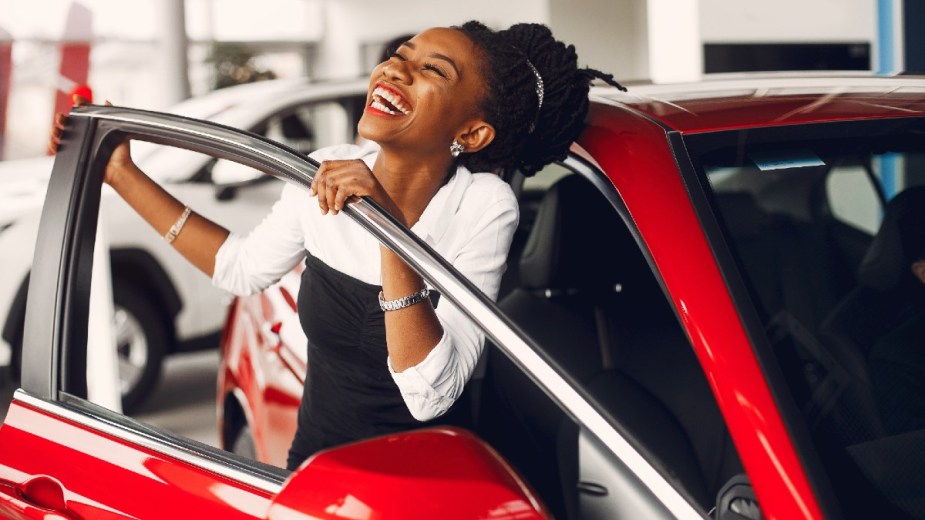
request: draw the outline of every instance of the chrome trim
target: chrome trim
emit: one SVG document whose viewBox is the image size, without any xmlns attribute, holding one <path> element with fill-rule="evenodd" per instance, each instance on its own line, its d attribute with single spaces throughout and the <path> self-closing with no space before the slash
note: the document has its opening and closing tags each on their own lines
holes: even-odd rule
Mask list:
<svg viewBox="0 0 925 520">
<path fill-rule="evenodd" d="M 431 284 L 484 330 L 494 343 L 505 346 L 519 366 L 573 417 L 604 444 L 677 519 L 701 519 L 695 508 L 590 404 L 553 368 L 541 356 L 520 331 L 503 315 L 496 305 L 428 245 L 416 235 L 407 232 L 405 227 L 371 200 L 363 198 L 347 204 L 343 211 L 404 259 L 409 265 L 424 276 Z M 266 139 L 216 124 L 171 115 L 114 107 L 77 107 L 71 115 L 122 122 L 152 130 L 192 134 L 215 147 L 216 140 L 225 147 L 225 151 L 237 157 L 255 156 L 280 169 L 275 175 L 307 189 L 310 185 L 317 167 L 315 162 Z M 580 162 L 570 165 L 600 188 L 600 176 Z M 290 155 L 280 154 L 285 149 Z M 144 444 L 150 449 L 156 449 L 149 444 Z"/>
<path fill-rule="evenodd" d="M 192 465 L 219 476 L 232 480 L 273 495 L 277 494 L 283 489 L 284 477 L 277 480 L 261 476 L 242 468 L 230 466 L 227 462 L 200 452 L 194 447 L 178 438 L 172 438 L 163 433 L 148 429 L 143 432 L 114 419 L 109 421 L 83 413 L 67 403 L 59 401 L 52 402 L 36 397 L 21 389 L 14 391 L 14 400 L 46 413 L 144 448 L 154 452 Z"/>
<path fill-rule="evenodd" d="M 216 144 L 222 145 L 224 151 L 234 153 L 240 150 L 248 153 L 244 157 L 252 157 L 265 161 L 267 165 L 279 168 L 275 176 L 294 183 L 305 188 L 310 187 L 318 164 L 305 156 L 262 137 L 218 124 L 172 115 L 111 106 L 85 106 L 74 108 L 69 117 L 85 117 L 98 120 L 125 123 L 138 126 L 146 129 L 165 132 L 161 137 L 169 137 L 175 133 L 187 134 L 209 142 L 214 149 Z M 282 155 L 278 152 L 287 150 L 290 155 Z M 306 164 L 313 168 L 309 171 L 303 169 Z M 184 146 L 194 150 L 196 146 Z"/>
</svg>

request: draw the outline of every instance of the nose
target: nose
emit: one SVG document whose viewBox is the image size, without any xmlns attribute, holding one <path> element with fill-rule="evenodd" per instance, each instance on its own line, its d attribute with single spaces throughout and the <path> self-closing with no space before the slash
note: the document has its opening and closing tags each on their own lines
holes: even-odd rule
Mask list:
<svg viewBox="0 0 925 520">
<path fill-rule="evenodd" d="M 411 75 L 409 74 L 406 61 L 392 58 L 383 63 L 382 73 L 385 78 L 393 81 L 410 82 Z"/>
</svg>

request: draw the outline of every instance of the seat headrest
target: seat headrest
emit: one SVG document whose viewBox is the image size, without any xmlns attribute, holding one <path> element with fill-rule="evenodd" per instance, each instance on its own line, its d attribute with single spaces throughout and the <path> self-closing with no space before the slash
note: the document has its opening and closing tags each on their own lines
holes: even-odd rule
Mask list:
<svg viewBox="0 0 925 520">
<path fill-rule="evenodd" d="M 883 220 L 860 265 L 858 272 L 858 279 L 861 285 L 884 291 L 894 288 L 901 284 L 906 277 L 912 277 L 910 265 L 925 254 L 925 199 L 925 186 L 915 186 L 907 189 L 891 200 L 886 206 Z"/>
<path fill-rule="evenodd" d="M 579 291 L 613 291 L 616 284 L 626 282 L 628 274 L 641 268 L 650 271 L 633 238 L 612 206 L 590 182 L 577 175 L 571 175 L 558 180 L 547 192 L 540 203 L 535 222 L 524 248 L 520 262 L 521 283 L 523 288 L 532 290 Z"/>
</svg>

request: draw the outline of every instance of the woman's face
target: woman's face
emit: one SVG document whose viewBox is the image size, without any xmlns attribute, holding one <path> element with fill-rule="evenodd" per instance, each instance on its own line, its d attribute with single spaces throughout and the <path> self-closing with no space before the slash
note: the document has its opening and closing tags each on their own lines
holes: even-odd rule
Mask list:
<svg viewBox="0 0 925 520">
<path fill-rule="evenodd" d="M 484 87 L 481 75 L 482 53 L 463 32 L 448 28 L 434 28 L 421 33 L 399 47 L 391 58 L 377 66 L 372 72 L 366 108 L 358 127 L 360 135 L 381 145 L 400 149 L 405 147 L 418 153 L 441 150 L 449 156 L 449 144 L 473 122 L 482 120 L 481 105 Z"/>
</svg>

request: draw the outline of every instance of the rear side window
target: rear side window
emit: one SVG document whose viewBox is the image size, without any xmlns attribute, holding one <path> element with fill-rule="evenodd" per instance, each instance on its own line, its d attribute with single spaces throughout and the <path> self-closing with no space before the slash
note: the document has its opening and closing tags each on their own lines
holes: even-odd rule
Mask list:
<svg viewBox="0 0 925 520">
<path fill-rule="evenodd" d="M 821 137 L 819 128 L 802 141 L 790 130 L 781 142 L 757 134 L 731 136 L 726 147 L 702 156 L 700 167 L 710 189 L 718 219 L 763 329 L 753 333 L 763 336 L 787 383 L 782 392 L 794 400 L 802 415 L 797 419 L 811 433 L 815 454 L 824 466 L 845 515 L 851 518 L 925 518 L 925 356 L 925 281 L 913 276 L 913 263 L 925 260 L 925 188 L 914 165 L 925 150 L 920 134 L 925 123 L 911 120 L 902 124 L 828 127 L 838 139 Z"/>
</svg>

